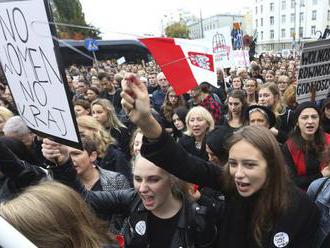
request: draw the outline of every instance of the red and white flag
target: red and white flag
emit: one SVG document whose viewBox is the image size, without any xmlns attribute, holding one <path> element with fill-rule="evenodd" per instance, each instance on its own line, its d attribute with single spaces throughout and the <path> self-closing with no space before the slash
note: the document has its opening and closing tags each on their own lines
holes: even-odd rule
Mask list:
<svg viewBox="0 0 330 248">
<path fill-rule="evenodd" d="M 217 87 L 217 78 L 214 63 L 214 58 L 210 48 L 207 47 L 190 40 L 171 38 L 142 38 L 138 40 L 146 46 L 172 86 L 178 95 L 182 94 L 194 88 L 203 82 L 206 82 Z"/>
</svg>

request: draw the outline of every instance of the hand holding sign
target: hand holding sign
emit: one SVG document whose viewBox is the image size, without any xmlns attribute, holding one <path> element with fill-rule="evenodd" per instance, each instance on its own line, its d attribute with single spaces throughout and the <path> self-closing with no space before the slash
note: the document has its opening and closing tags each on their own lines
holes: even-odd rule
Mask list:
<svg viewBox="0 0 330 248">
<path fill-rule="evenodd" d="M 45 138 L 44 140 L 43 138 L 42 150 L 43 156 L 50 161 L 58 165 L 62 165 L 66 163 L 69 159 L 69 155 L 67 147 L 64 145 L 62 145 L 51 140 Z"/>
</svg>

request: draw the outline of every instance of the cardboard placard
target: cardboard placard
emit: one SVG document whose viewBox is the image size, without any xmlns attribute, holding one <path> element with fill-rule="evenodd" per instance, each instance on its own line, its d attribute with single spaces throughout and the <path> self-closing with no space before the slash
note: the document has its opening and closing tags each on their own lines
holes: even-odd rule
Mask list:
<svg viewBox="0 0 330 248">
<path fill-rule="evenodd" d="M 0 60 L 5 76 L 19 113 L 22 118 L 33 132 L 39 135 L 52 138 L 58 142 L 76 147 L 81 148 L 81 143 L 76 122 L 72 104 L 68 94 L 69 90 L 60 56 L 58 44 L 52 37 L 56 33 L 54 26 L 50 26 L 47 22 L 52 21 L 49 11 L 49 6 L 46 0 L 30 0 L 22 1 L 11 0 L 7 1 L 0 1 Z"/>
<path fill-rule="evenodd" d="M 330 40 L 321 40 L 319 41 L 307 43 L 304 46 L 301 57 L 301 61 L 298 73 L 298 80 L 296 94 L 296 98 L 298 103 L 313 100 L 317 101 L 326 98 L 330 87 Z M 315 94 L 315 99 L 310 99 L 313 98 Z"/>
</svg>

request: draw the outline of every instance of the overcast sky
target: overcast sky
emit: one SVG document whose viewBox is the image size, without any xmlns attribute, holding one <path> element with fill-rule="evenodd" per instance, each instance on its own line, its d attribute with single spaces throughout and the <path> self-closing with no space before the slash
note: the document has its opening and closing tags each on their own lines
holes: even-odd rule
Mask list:
<svg viewBox="0 0 330 248">
<path fill-rule="evenodd" d="M 181 8 L 188 10 L 197 16 L 199 16 L 200 9 L 201 10 L 203 18 L 219 13 L 236 12 L 242 8 L 251 5 L 254 0 L 162 0 L 132 0 L 128 1 L 122 0 L 80 0 L 85 16 L 87 22 L 101 29 L 103 33 L 103 38 L 109 39 L 118 37 L 119 33 L 135 34 L 140 35 L 147 33 L 151 33 L 157 35 L 161 34 L 161 19 L 168 13 L 176 9 Z"/>
</svg>

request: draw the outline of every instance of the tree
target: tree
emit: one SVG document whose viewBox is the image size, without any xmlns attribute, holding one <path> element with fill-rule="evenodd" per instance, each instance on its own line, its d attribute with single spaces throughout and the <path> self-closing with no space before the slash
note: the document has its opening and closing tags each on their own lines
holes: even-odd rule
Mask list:
<svg viewBox="0 0 330 248">
<path fill-rule="evenodd" d="M 99 36 L 101 32 L 96 28 L 92 25 L 86 23 L 84 13 L 83 13 L 81 4 L 79 0 L 50 0 L 50 3 L 54 18 L 54 22 L 60 23 L 78 25 L 87 27 L 92 29 L 86 29 L 75 27 L 65 26 L 61 25 L 57 25 L 57 31 L 60 38 L 67 39 L 83 39 L 87 37 L 100 38 Z"/>
<path fill-rule="evenodd" d="M 165 33 L 167 37 L 180 38 L 189 38 L 189 30 L 186 24 L 185 24 L 181 22 L 176 22 L 170 25 L 165 28 Z"/>
</svg>

